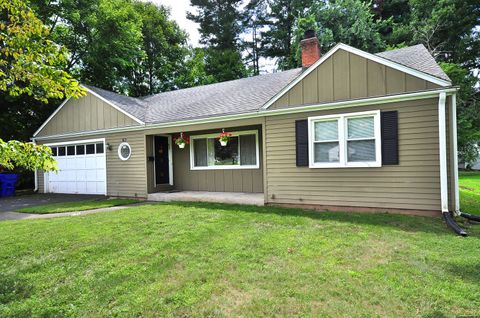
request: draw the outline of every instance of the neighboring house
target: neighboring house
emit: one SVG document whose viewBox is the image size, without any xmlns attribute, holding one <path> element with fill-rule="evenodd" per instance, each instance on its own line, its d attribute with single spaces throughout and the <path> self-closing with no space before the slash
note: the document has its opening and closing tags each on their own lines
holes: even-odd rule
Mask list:
<svg viewBox="0 0 480 318">
<path fill-rule="evenodd" d="M 265 203 L 270 204 L 350 211 L 384 211 L 429 214 L 458 209 L 458 193 L 456 151 L 455 99 L 456 89 L 422 44 L 374 55 L 340 43 L 320 58 L 319 41 L 314 37 L 302 40 L 302 56 L 303 68 L 137 98 L 127 97 L 87 85 L 87 97 L 65 101 L 32 137 L 35 142 L 51 146 L 60 167 L 60 173 L 37 173 L 39 192 L 87 193 L 146 198 L 149 194 L 168 190 L 263 193 Z M 190 138 L 190 144 L 183 150 L 171 141 L 181 133 Z M 226 147 L 221 146 L 216 138 L 223 129 L 234 135 Z"/>
</svg>

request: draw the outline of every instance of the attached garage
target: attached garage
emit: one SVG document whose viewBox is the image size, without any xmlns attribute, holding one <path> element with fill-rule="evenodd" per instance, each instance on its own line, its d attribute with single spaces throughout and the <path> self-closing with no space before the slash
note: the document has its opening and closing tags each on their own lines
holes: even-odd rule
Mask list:
<svg viewBox="0 0 480 318">
<path fill-rule="evenodd" d="M 54 156 L 58 163 L 58 173 L 53 172 L 45 173 L 44 182 L 45 192 L 54 193 L 85 194 L 106 194 L 106 166 L 105 143 L 105 139 L 93 139 L 89 140 L 51 144 L 47 144 L 52 150 Z"/>
</svg>

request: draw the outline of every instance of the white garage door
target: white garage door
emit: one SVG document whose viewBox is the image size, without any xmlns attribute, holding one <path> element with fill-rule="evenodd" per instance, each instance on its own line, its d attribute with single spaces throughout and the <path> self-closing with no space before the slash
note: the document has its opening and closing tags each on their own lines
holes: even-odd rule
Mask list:
<svg viewBox="0 0 480 318">
<path fill-rule="evenodd" d="M 55 193 L 90 194 L 106 194 L 106 161 L 104 140 L 91 140 L 75 143 L 49 145 L 52 149 L 53 154 L 58 163 L 58 173 L 50 172 L 45 174 L 45 184 L 46 192 Z"/>
</svg>

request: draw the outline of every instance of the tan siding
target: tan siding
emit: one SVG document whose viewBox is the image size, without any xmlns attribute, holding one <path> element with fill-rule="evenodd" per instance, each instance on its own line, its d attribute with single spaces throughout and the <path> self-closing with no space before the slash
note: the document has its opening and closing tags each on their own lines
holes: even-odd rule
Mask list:
<svg viewBox="0 0 480 318">
<path fill-rule="evenodd" d="M 174 187 L 177 190 L 224 192 L 254 192 L 263 193 L 263 175 L 262 150 L 261 127 L 251 127 L 229 128 L 228 131 L 248 130 L 259 129 L 260 169 L 243 169 L 221 170 L 190 170 L 190 151 L 188 147 L 180 150 L 177 146 L 173 147 Z M 211 131 L 201 131 L 194 134 L 211 133 Z M 149 174 L 150 178 L 154 176 Z"/>
<path fill-rule="evenodd" d="M 92 137 L 80 137 L 65 139 L 60 139 L 44 142 L 49 143 L 64 142 L 91 139 L 106 138 L 106 142 L 113 146 L 111 151 L 106 150 L 107 188 L 107 194 L 110 196 L 124 196 L 145 198 L 147 194 L 146 167 L 145 162 L 146 158 L 145 151 L 145 138 L 144 131 L 128 132 L 103 135 Z M 117 151 L 119 145 L 124 138 L 129 143 L 132 149 L 132 154 L 130 159 L 126 161 L 119 159 Z M 43 173 L 39 173 L 39 191 L 44 192 L 43 179 Z"/>
<path fill-rule="evenodd" d="M 127 126 L 138 125 L 137 122 L 95 96 L 87 93 L 87 96 L 77 99 L 70 99 L 63 107 L 38 134 L 38 136 L 44 136 L 64 134 L 66 133 L 97 130 L 107 128 L 111 128 Z"/>
<path fill-rule="evenodd" d="M 307 104 L 317 104 L 335 101 L 380 96 L 391 94 L 397 94 L 434 88 L 438 88 L 438 85 L 423 80 L 385 66 L 344 50 L 339 50 L 328 58 L 319 66 L 284 95 L 269 108 L 271 109 L 282 108 L 290 106 L 297 106 Z"/>
<path fill-rule="evenodd" d="M 424 100 L 360 107 L 338 110 L 322 111 L 266 117 L 266 154 L 268 201 L 272 203 L 307 204 L 330 205 L 362 207 L 436 210 L 440 209 L 440 177 L 439 172 L 437 99 Z M 311 169 L 307 167 L 295 167 L 295 120 L 322 115 L 363 111 L 376 109 L 387 110 L 399 110 L 399 143 L 400 165 L 377 168 Z"/>
</svg>

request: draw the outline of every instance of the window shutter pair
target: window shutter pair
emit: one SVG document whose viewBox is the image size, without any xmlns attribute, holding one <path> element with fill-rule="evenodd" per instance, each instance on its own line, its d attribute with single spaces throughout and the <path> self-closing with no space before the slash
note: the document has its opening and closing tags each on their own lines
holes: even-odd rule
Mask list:
<svg viewBox="0 0 480 318">
<path fill-rule="evenodd" d="M 398 111 L 387 111 L 385 112 L 381 112 L 381 129 L 382 151 L 382 165 L 399 165 L 398 144 Z M 296 164 L 298 167 L 309 166 L 308 141 L 308 120 L 298 120 L 295 122 L 296 140 Z"/>
</svg>

